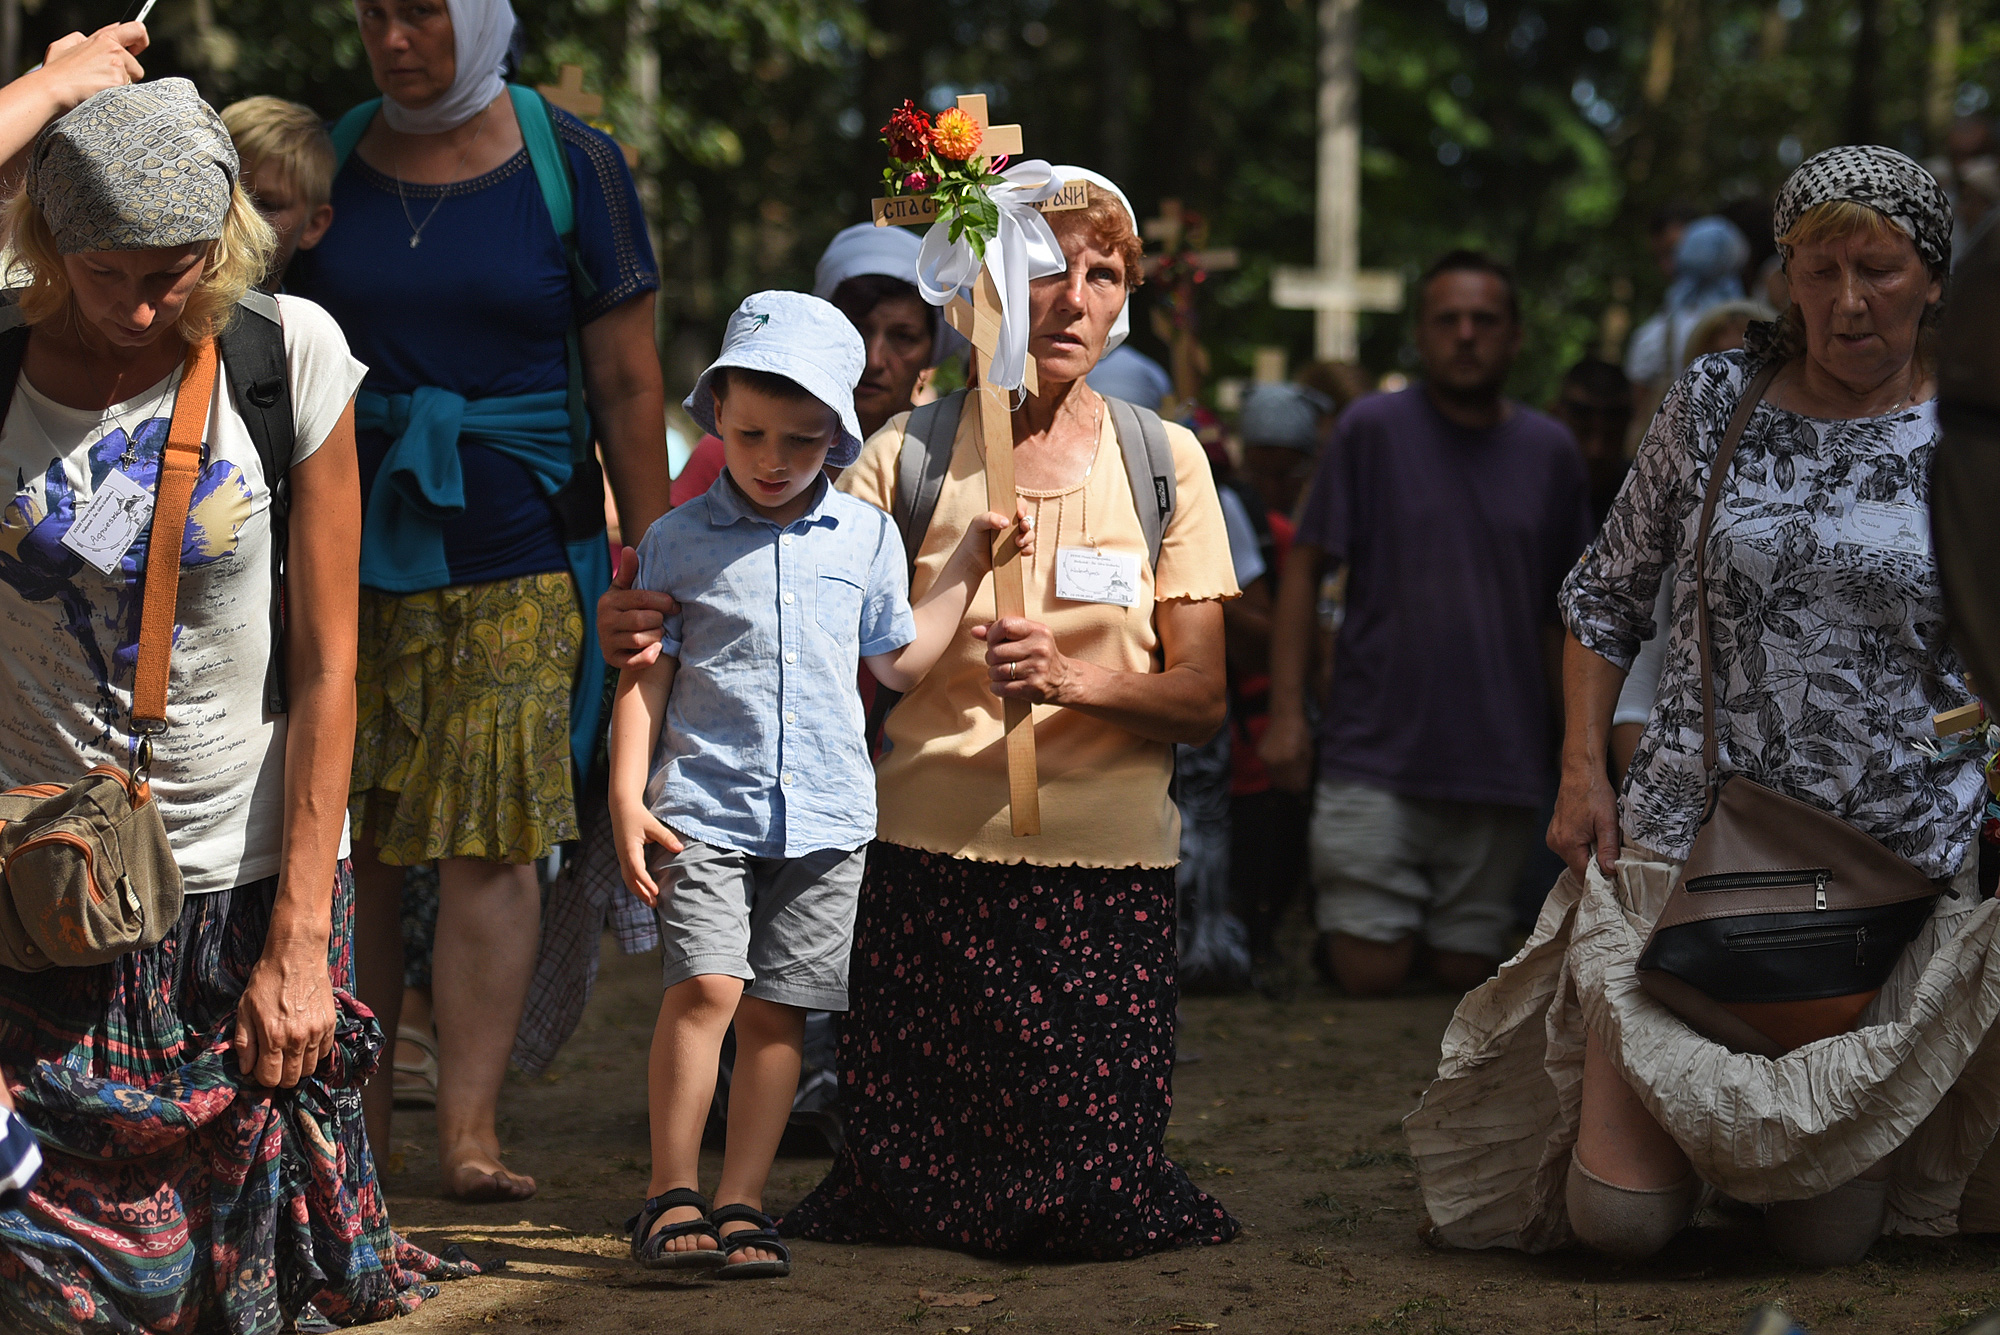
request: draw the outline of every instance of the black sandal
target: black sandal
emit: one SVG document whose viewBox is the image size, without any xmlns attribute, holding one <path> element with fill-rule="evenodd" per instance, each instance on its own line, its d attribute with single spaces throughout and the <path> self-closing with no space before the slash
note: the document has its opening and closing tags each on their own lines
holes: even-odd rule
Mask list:
<svg viewBox="0 0 2000 1335">
<path fill-rule="evenodd" d="M 693 1189 L 677 1188 L 647 1200 L 639 1213 L 627 1221 L 632 1257 L 644 1268 L 669 1271 L 715 1271 L 727 1261 L 720 1237 L 714 1225 L 706 1216 L 711 1207 L 709 1201 Z M 651 1233 L 652 1226 L 667 1210 L 688 1206 L 701 1211 L 701 1216 L 689 1221 L 665 1226 Z M 688 1236 L 705 1236 L 715 1239 L 717 1248 L 665 1251 L 665 1246 L 669 1241 Z"/>
<path fill-rule="evenodd" d="M 789 1250 L 783 1243 L 772 1219 L 761 1212 L 742 1203 L 719 1207 L 709 1215 L 709 1222 L 717 1228 L 724 1257 L 752 1247 L 777 1252 L 778 1260 L 759 1260 L 725 1264 L 714 1273 L 718 1279 L 780 1278 L 790 1275 Z M 749 1223 L 752 1227 L 723 1235 L 719 1233 L 720 1226 L 728 1223 Z"/>
</svg>

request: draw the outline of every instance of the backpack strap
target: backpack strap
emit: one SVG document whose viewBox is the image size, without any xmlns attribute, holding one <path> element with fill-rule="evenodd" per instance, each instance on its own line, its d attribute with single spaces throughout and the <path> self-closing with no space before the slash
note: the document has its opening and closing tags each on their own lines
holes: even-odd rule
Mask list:
<svg viewBox="0 0 2000 1335">
<path fill-rule="evenodd" d="M 271 649 L 265 683 L 265 710 L 274 715 L 288 712 L 285 672 L 286 583 L 290 500 L 288 474 L 296 444 L 296 423 L 280 307 L 268 293 L 253 291 L 240 300 L 236 317 L 216 340 L 222 367 L 226 371 L 234 404 L 257 451 L 269 495 L 270 541 L 272 558 Z"/>
<path fill-rule="evenodd" d="M 550 216 L 559 237 L 572 242 L 575 232 L 574 189 L 565 156 L 556 137 L 552 115 L 545 99 L 531 87 L 509 84 L 508 89 L 528 154 Z"/>
<path fill-rule="evenodd" d="M 918 552 L 932 520 L 949 468 L 966 395 L 964 389 L 911 410 L 898 458 L 892 514 L 904 543 L 908 568 L 913 576 Z"/>
<path fill-rule="evenodd" d="M 891 514 L 904 544 L 908 573 L 913 580 L 918 552 L 933 518 L 950 465 L 966 393 L 963 389 L 911 410 L 898 456 Z M 879 744 L 887 717 L 903 695 L 878 682 L 864 732 L 871 756 Z"/>
<path fill-rule="evenodd" d="M 363 102 L 352 108 L 338 119 L 329 131 L 336 157 L 335 174 L 343 167 L 382 104 L 383 99 L 378 97 Z"/>
<path fill-rule="evenodd" d="M 14 398 L 29 339 L 29 328 L 18 306 L 18 290 L 0 291 L 0 428 L 4 424 Z"/>
<path fill-rule="evenodd" d="M 1137 516 L 1146 539 L 1150 563 L 1156 572 L 1164 535 L 1176 505 L 1176 468 L 1162 419 L 1156 412 L 1113 397 L 1105 396 L 1127 471 Z"/>
</svg>

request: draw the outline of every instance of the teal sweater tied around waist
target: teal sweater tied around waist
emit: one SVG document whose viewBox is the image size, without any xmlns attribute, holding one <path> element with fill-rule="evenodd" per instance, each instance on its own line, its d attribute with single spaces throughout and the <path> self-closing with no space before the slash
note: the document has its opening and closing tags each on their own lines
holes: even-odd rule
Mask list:
<svg viewBox="0 0 2000 1335">
<path fill-rule="evenodd" d="M 568 393 L 562 390 L 471 400 L 439 387 L 422 387 L 410 394 L 385 395 L 363 388 L 356 400 L 356 428 L 385 432 L 392 440 L 370 491 L 362 533 L 360 581 L 364 587 L 401 595 L 451 585 L 442 526 L 465 512 L 464 480 L 458 442 L 470 439 L 527 467 L 545 496 L 553 496 L 569 481 L 574 467 Z M 605 536 L 600 532 L 565 545 L 582 612 L 584 632 L 578 679 L 571 690 L 571 743 L 579 784 L 589 770 L 595 745 L 605 671 L 595 631 L 595 601 L 611 583 L 610 556 Z"/>
</svg>

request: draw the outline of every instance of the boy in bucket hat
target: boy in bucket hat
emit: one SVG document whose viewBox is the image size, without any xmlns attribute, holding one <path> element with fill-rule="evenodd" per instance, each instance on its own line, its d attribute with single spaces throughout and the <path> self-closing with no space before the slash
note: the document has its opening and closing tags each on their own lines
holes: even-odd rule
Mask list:
<svg viewBox="0 0 2000 1335">
<path fill-rule="evenodd" d="M 859 335 L 835 306 L 813 296 L 775 291 L 751 295 L 731 317 L 721 353 L 684 404 L 698 424 L 724 441 L 725 469 L 705 494 L 659 519 L 642 539 L 637 587 L 671 594 L 681 609 L 668 619 L 659 661 L 621 674 L 612 718 L 610 809 L 622 875 L 633 892 L 656 909 L 664 955 L 664 991 L 648 1069 L 653 1166 L 648 1201 L 629 1225 L 633 1255 L 644 1267 L 750 1278 L 788 1275 L 788 1253 L 761 1207 L 764 1185 L 792 1107 L 806 1009 L 845 1010 L 848 959 L 865 850 L 875 831 L 874 786 L 856 680 L 860 660 L 890 689 L 909 690 L 940 657 L 989 565 L 992 541 L 1016 525 L 999 514 L 982 515 L 914 609 L 908 601 L 905 551 L 890 516 L 829 486 L 823 467 L 851 465 L 862 447 L 852 400 L 867 357 Z M 725 1158 L 715 1209 L 698 1192 L 698 1155 L 724 1035 L 734 1023 L 737 1044 Z"/>
</svg>

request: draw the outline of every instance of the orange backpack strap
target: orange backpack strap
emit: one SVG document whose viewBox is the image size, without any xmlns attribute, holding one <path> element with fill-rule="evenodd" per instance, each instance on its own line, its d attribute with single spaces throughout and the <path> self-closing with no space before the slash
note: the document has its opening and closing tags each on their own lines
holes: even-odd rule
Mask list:
<svg viewBox="0 0 2000 1335">
<path fill-rule="evenodd" d="M 177 396 L 161 464 L 148 544 L 132 713 L 135 732 L 150 735 L 165 731 L 168 681 L 184 535 L 193 490 L 200 469 L 203 438 L 217 374 L 217 351 L 212 337 L 191 348 Z"/>
</svg>

